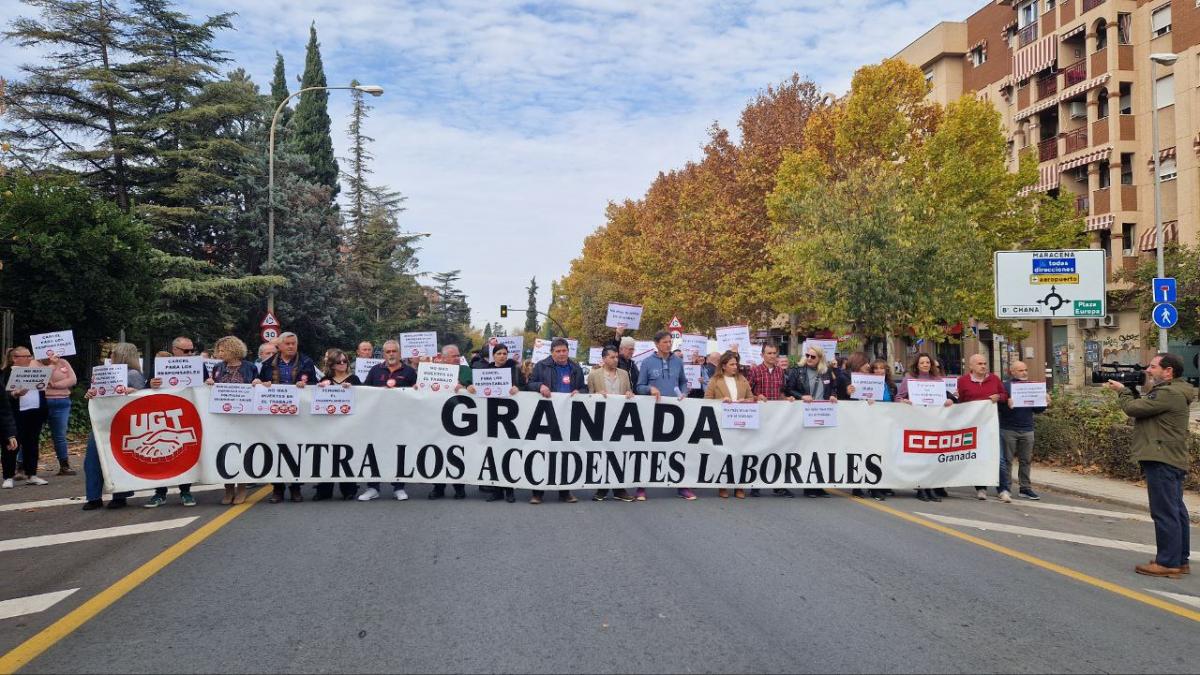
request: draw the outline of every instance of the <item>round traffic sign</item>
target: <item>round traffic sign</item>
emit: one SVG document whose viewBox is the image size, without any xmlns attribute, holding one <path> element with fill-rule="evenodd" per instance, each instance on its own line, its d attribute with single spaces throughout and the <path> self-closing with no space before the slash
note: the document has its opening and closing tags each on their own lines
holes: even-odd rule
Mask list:
<svg viewBox="0 0 1200 675">
<path fill-rule="evenodd" d="M 262 328 L 261 334 L 262 342 L 268 342 L 279 337 L 279 332 L 278 328 L 270 327 Z"/>
<path fill-rule="evenodd" d="M 1153 308 L 1152 318 L 1154 322 L 1159 328 L 1168 329 L 1176 325 L 1178 318 L 1178 311 L 1172 304 L 1166 303 L 1159 303 Z"/>
</svg>

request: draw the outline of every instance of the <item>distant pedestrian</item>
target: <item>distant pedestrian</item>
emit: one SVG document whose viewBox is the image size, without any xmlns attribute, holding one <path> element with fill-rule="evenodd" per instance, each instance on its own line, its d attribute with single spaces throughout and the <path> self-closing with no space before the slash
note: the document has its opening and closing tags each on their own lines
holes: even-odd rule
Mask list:
<svg viewBox="0 0 1200 675">
<path fill-rule="evenodd" d="M 1196 397 L 1196 390 L 1183 377 L 1184 367 L 1182 359 L 1170 353 L 1158 353 L 1152 360 L 1145 372 L 1148 377 L 1149 392 L 1136 399 L 1125 385 L 1110 379 L 1104 386 L 1119 393 L 1119 402 L 1123 411 L 1134 420 L 1131 454 L 1142 470 L 1146 481 L 1152 518 L 1154 522 L 1157 550 L 1155 560 L 1135 567 L 1137 573 L 1149 576 L 1178 578 L 1183 574 L 1190 574 L 1190 523 L 1188 510 L 1183 500 L 1183 489 L 1190 467 L 1189 442 L 1189 406 Z"/>
<path fill-rule="evenodd" d="M 1002 442 L 1002 449 L 1008 465 L 1009 484 L 1011 488 L 1011 472 L 1014 461 L 1018 462 L 1019 494 L 1028 500 L 1039 500 L 1039 496 L 1031 487 L 1031 474 L 1032 452 L 1034 445 L 1034 415 L 1044 412 L 1045 407 L 1016 407 L 1012 394 L 1012 384 L 1026 382 L 1028 378 L 1028 367 L 1024 362 L 1016 361 L 1009 366 L 1010 379 L 1005 382 L 1005 389 L 1008 396 L 1007 405 L 999 406 L 999 423 Z M 1049 405 L 1051 398 L 1048 392 L 1045 399 Z"/>
</svg>

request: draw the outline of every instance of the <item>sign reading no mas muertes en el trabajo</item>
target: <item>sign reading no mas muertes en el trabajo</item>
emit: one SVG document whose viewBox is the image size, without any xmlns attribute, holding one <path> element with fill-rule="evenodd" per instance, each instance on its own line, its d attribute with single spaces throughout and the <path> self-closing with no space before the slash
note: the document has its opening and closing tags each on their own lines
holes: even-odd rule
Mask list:
<svg viewBox="0 0 1200 675">
<path fill-rule="evenodd" d="M 1085 318 L 1103 317 L 1106 312 L 1105 290 L 1106 286 L 1105 251 L 1098 249 L 1050 251 L 997 251 L 994 255 L 995 297 L 995 316 L 1000 319 Z"/>
</svg>

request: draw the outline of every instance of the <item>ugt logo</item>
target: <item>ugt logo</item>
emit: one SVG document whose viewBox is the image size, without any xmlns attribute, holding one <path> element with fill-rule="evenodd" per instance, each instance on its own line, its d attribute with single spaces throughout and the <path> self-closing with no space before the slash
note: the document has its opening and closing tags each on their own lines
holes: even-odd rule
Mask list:
<svg viewBox="0 0 1200 675">
<path fill-rule="evenodd" d="M 198 461 L 201 449 L 202 427 L 199 414 L 191 402 L 179 396 L 158 394 L 135 399 L 121 408 L 114 416 L 110 432 L 110 441 L 114 458 L 121 467 L 134 476 L 149 480 L 165 479 L 180 475 L 194 467 Z"/>
</svg>

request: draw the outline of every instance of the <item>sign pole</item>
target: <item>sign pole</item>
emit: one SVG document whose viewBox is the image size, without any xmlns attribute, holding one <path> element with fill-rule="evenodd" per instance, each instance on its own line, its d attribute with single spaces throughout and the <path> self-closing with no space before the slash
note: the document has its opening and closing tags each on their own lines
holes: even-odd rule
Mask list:
<svg viewBox="0 0 1200 675">
<path fill-rule="evenodd" d="M 1051 319 L 1046 319 L 1042 321 L 1044 329 L 1045 371 L 1046 386 L 1048 391 L 1052 390 L 1055 376 L 1055 355 L 1053 351 L 1053 327 Z"/>
</svg>

